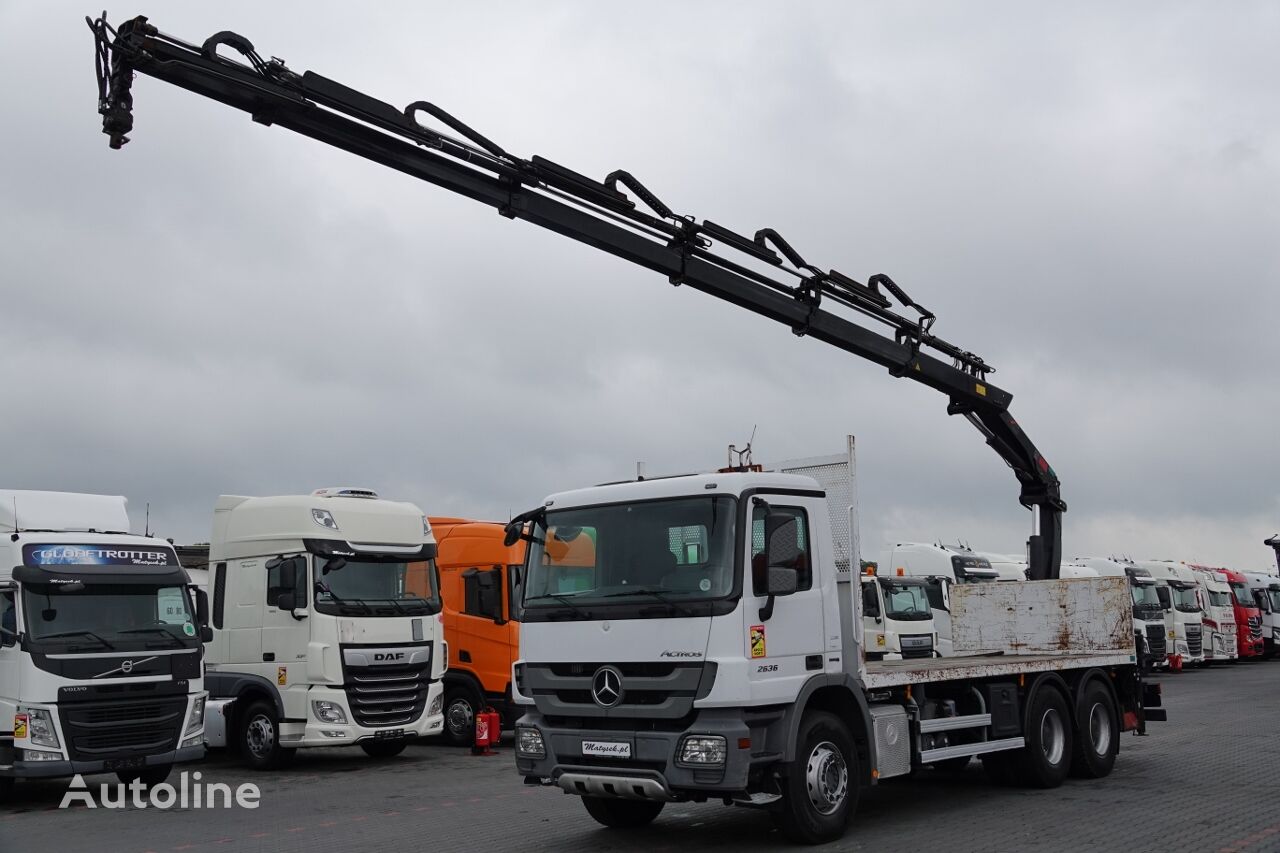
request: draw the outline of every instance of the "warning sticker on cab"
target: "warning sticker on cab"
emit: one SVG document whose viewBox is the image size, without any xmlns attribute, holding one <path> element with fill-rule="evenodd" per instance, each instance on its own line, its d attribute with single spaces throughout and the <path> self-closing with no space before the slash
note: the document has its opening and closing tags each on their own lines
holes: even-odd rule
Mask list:
<svg viewBox="0 0 1280 853">
<path fill-rule="evenodd" d="M 287 684 L 287 667 L 281 666 L 277 668 L 277 683 L 279 686 L 283 686 Z"/>
<path fill-rule="evenodd" d="M 750 628 L 750 653 L 752 658 L 762 658 L 766 657 L 766 637 L 765 626 L 761 625 L 755 625 Z"/>
<path fill-rule="evenodd" d="M 28 733 L 28 714 L 16 714 L 14 718 L 14 739 L 26 738 Z"/>
</svg>

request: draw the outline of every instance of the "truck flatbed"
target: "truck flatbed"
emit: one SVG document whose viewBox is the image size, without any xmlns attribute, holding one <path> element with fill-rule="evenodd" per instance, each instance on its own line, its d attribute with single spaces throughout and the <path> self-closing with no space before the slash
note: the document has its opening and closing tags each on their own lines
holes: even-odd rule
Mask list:
<svg viewBox="0 0 1280 853">
<path fill-rule="evenodd" d="M 868 690 L 923 683 L 969 679 L 1009 677 L 1027 673 L 1135 664 L 1135 656 L 1132 650 L 1117 650 L 1112 652 L 1056 653 L 1009 655 L 982 655 L 883 661 L 869 661 L 865 664 L 864 683 Z"/>
</svg>

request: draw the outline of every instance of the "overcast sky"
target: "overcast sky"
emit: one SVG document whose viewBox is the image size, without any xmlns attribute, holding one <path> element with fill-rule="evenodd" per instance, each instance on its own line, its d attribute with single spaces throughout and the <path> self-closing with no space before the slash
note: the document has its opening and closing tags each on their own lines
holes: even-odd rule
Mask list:
<svg viewBox="0 0 1280 853">
<path fill-rule="evenodd" d="M 231 28 L 299 72 L 311 69 L 395 104 L 434 101 L 518 155 L 542 154 L 598 179 L 617 167 L 632 171 L 675 209 L 749 233 L 773 226 L 812 262 L 862 278 L 885 271 L 940 317 L 934 331 L 996 365 L 992 381 L 1015 395 L 1012 411 L 1062 477 L 1067 554 L 1122 554 L 1276 570 L 1262 539 L 1280 529 L 1279 369 L 1280 267 L 1280 6 L 1273 4 L 741 4 L 451 3 L 351 4 L 217 2 L 112 8 L 113 21 L 146 11 L 161 30 L 193 42 Z M 127 494 L 137 530 L 149 501 L 153 530 L 181 541 L 206 540 L 216 494 L 287 494 L 330 485 L 365 485 L 438 514 L 504 519 L 551 492 L 631 476 L 639 459 L 654 473 L 712 468 L 757 425 L 757 458 L 774 459 L 839 452 L 847 433 L 857 435 L 864 548 L 876 553 L 885 540 L 966 540 L 976 548 L 1020 553 L 1031 523 L 1010 472 L 938 393 L 594 250 L 164 84 L 137 79 L 133 142 L 114 153 L 100 132 L 85 4 L 0 2 L 0 170 L 0 276 L 3 486 Z"/>
</svg>

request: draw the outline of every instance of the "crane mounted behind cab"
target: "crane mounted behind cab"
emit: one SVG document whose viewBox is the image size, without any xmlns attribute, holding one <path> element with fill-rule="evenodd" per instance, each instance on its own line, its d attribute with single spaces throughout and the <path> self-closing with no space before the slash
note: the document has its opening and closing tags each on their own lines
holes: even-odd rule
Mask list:
<svg viewBox="0 0 1280 853">
<path fill-rule="evenodd" d="M 893 376 L 913 379 L 948 395 L 948 414 L 965 416 L 1013 471 L 1021 486 L 1020 502 L 1033 511 L 1033 530 L 1027 545 L 1031 579 L 1058 578 L 1061 555 L 1061 515 L 1065 510 L 1058 477 L 1009 412 L 1012 395 L 986 381 L 994 369 L 981 358 L 932 334 L 935 315 L 911 299 L 888 275 L 876 274 L 863 283 L 833 269 L 825 270 L 806 261 L 775 229 L 761 228 L 751 238 L 712 222 L 676 213 L 630 173 L 617 169 L 600 182 L 536 154 L 528 160 L 510 153 L 435 104 L 419 100 L 400 109 L 313 72 L 294 73 L 280 59 L 263 60 L 246 37 L 224 30 L 196 46 L 160 32 L 141 15 L 112 30 L 104 18 L 88 20 L 96 41 L 99 107 L 112 149 L 124 146 L 133 127 L 133 73 L 143 73 L 247 112 L 256 123 L 281 126 L 496 208 L 503 217 L 528 221 L 667 276 L 673 285 L 685 285 L 786 325 L 798 336 L 810 336 L 887 368 Z M 892 338 L 857 323 L 867 319 L 892 329 Z M 452 131 L 450 135 L 423 125 L 420 116 L 431 117 Z M 240 61 L 218 54 L 219 47 L 238 53 Z M 915 317 L 892 310 L 895 301 Z"/>
</svg>

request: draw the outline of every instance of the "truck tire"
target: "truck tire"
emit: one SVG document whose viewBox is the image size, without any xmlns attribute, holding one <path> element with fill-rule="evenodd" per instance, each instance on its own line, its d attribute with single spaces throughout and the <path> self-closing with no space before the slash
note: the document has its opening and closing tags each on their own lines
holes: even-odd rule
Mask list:
<svg viewBox="0 0 1280 853">
<path fill-rule="evenodd" d="M 381 740 L 365 741 L 360 744 L 363 751 L 370 757 L 380 759 L 390 758 L 400 754 L 407 745 L 407 739 L 396 739 L 394 740 Z"/>
<path fill-rule="evenodd" d="M 1073 727 L 1067 699 L 1058 688 L 1045 684 L 1035 691 L 1027 711 L 1024 748 L 1013 754 L 1019 780 L 1023 786 L 1046 789 L 1058 787 L 1065 779 L 1070 768 L 1073 751 Z"/>
<path fill-rule="evenodd" d="M 853 739 L 844 723 L 833 714 L 819 711 L 806 713 L 800 724 L 796 747 L 796 758 L 782 784 L 782 799 L 772 816 L 781 831 L 794 843 L 817 844 L 841 838 L 856 808 L 860 783 L 857 753 Z"/>
<path fill-rule="evenodd" d="M 127 785 L 137 779 L 141 781 L 143 785 L 149 788 L 164 783 L 167 779 L 172 769 L 171 763 L 163 765 L 151 766 L 138 769 L 117 771 L 117 776 L 120 782 Z"/>
<path fill-rule="evenodd" d="M 464 747 L 473 745 L 475 736 L 475 720 L 477 712 L 483 708 L 483 703 L 476 690 L 466 683 L 454 683 L 446 687 L 443 704 L 444 727 L 442 732 L 446 742 L 452 745 Z"/>
<path fill-rule="evenodd" d="M 664 808 L 665 803 L 637 800 L 630 800 L 583 796 L 582 801 L 590 816 L 603 826 L 620 829 L 640 827 L 651 823 Z"/>
<path fill-rule="evenodd" d="M 1090 680 L 1083 690 L 1076 708 L 1075 746 L 1070 769 L 1071 775 L 1078 778 L 1101 778 L 1109 775 L 1115 763 L 1119 748 L 1119 717 L 1110 692 L 1104 684 L 1096 680 Z"/>
<path fill-rule="evenodd" d="M 296 749 L 282 747 L 279 742 L 279 717 L 274 703 L 260 700 L 251 703 L 239 717 L 237 741 L 241 756 L 249 767 L 255 770 L 269 770 L 284 767 L 293 759 Z"/>
</svg>

